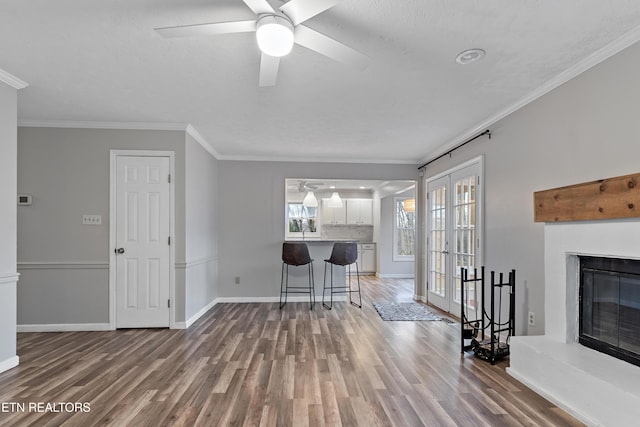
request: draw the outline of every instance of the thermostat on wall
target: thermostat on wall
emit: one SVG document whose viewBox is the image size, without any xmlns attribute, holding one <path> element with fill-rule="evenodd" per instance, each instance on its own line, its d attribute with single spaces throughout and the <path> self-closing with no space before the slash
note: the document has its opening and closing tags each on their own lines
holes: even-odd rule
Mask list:
<svg viewBox="0 0 640 427">
<path fill-rule="evenodd" d="M 31 205 L 32 203 L 32 196 L 30 195 L 18 195 L 18 205 Z"/>
</svg>

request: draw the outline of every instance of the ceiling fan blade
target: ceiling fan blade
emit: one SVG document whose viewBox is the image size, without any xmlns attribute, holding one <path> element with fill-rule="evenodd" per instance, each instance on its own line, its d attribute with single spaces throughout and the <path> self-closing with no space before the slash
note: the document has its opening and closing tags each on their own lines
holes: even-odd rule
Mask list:
<svg viewBox="0 0 640 427">
<path fill-rule="evenodd" d="M 261 57 L 260 69 L 259 82 L 259 87 L 275 86 L 277 78 L 278 71 L 280 59 L 279 57 L 274 57 L 267 55 L 263 53 Z"/>
<path fill-rule="evenodd" d="M 213 35 L 235 33 L 256 31 L 256 20 L 250 21 L 241 21 L 214 23 L 208 23 L 182 26 L 158 28 L 155 29 L 158 33 L 167 38 L 196 36 Z"/>
<path fill-rule="evenodd" d="M 365 55 L 337 41 L 322 34 L 303 25 L 295 26 L 295 43 L 319 53 L 337 61 L 347 64 L 359 70 L 365 69 L 369 62 L 369 58 Z"/>
<path fill-rule="evenodd" d="M 275 13 L 275 11 L 267 1 L 268 0 L 243 0 L 246 5 L 257 15 L 268 13 Z"/>
<path fill-rule="evenodd" d="M 339 0 L 291 0 L 279 8 L 292 20 L 292 21 L 295 26 L 309 19 L 334 6 L 341 1 Z"/>
</svg>

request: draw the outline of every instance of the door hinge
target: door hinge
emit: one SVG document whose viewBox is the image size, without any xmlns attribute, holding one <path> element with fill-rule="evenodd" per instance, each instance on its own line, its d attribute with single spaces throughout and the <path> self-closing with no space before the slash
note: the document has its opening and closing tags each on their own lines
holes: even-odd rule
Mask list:
<svg viewBox="0 0 640 427">
<path fill-rule="evenodd" d="M 169 235 L 168 240 L 168 245 L 171 245 L 171 238 Z"/>
<path fill-rule="evenodd" d="M 171 183 L 171 174 L 168 174 L 168 183 Z"/>
<path fill-rule="evenodd" d="M 171 306 L 170 303 L 170 299 L 168 299 L 167 304 L 168 308 L 172 307 Z"/>
</svg>

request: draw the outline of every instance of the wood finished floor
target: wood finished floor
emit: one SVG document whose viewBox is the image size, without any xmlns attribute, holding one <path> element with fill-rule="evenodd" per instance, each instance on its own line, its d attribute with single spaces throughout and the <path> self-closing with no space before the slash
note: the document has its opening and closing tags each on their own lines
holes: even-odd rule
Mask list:
<svg viewBox="0 0 640 427">
<path fill-rule="evenodd" d="M 340 302 L 329 312 L 317 304 L 312 312 L 305 303 L 289 303 L 281 312 L 276 304 L 218 304 L 188 330 L 125 330 L 102 332 L 18 333 L 19 367 L 0 374 L 0 404 L 24 403 L 26 411 L 0 412 L 0 426 L 84 426 L 101 425 L 132 426 L 412 426 L 576 426 L 580 423 L 506 374 L 507 360 L 493 366 L 470 355 L 459 355 L 458 326 L 443 322 L 383 322 L 370 303 L 376 301 L 411 301 L 413 281 L 377 279 L 363 276 L 363 309 Z M 50 413 L 29 412 L 28 403 L 89 402 L 89 413 Z"/>
</svg>

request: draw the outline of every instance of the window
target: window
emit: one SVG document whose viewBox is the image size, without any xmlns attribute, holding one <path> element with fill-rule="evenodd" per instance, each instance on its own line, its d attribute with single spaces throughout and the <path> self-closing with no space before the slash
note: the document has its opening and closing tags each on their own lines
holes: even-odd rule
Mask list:
<svg viewBox="0 0 640 427">
<path fill-rule="evenodd" d="M 288 234 L 295 233 L 301 233 L 301 235 L 308 234 L 317 234 L 318 230 L 317 223 L 317 207 L 306 207 L 301 203 L 288 203 L 288 210 L 287 214 L 288 222 Z"/>
<path fill-rule="evenodd" d="M 394 199 L 395 203 L 394 239 L 394 246 L 393 261 L 413 261 L 415 253 L 415 197 L 399 197 Z"/>
</svg>

